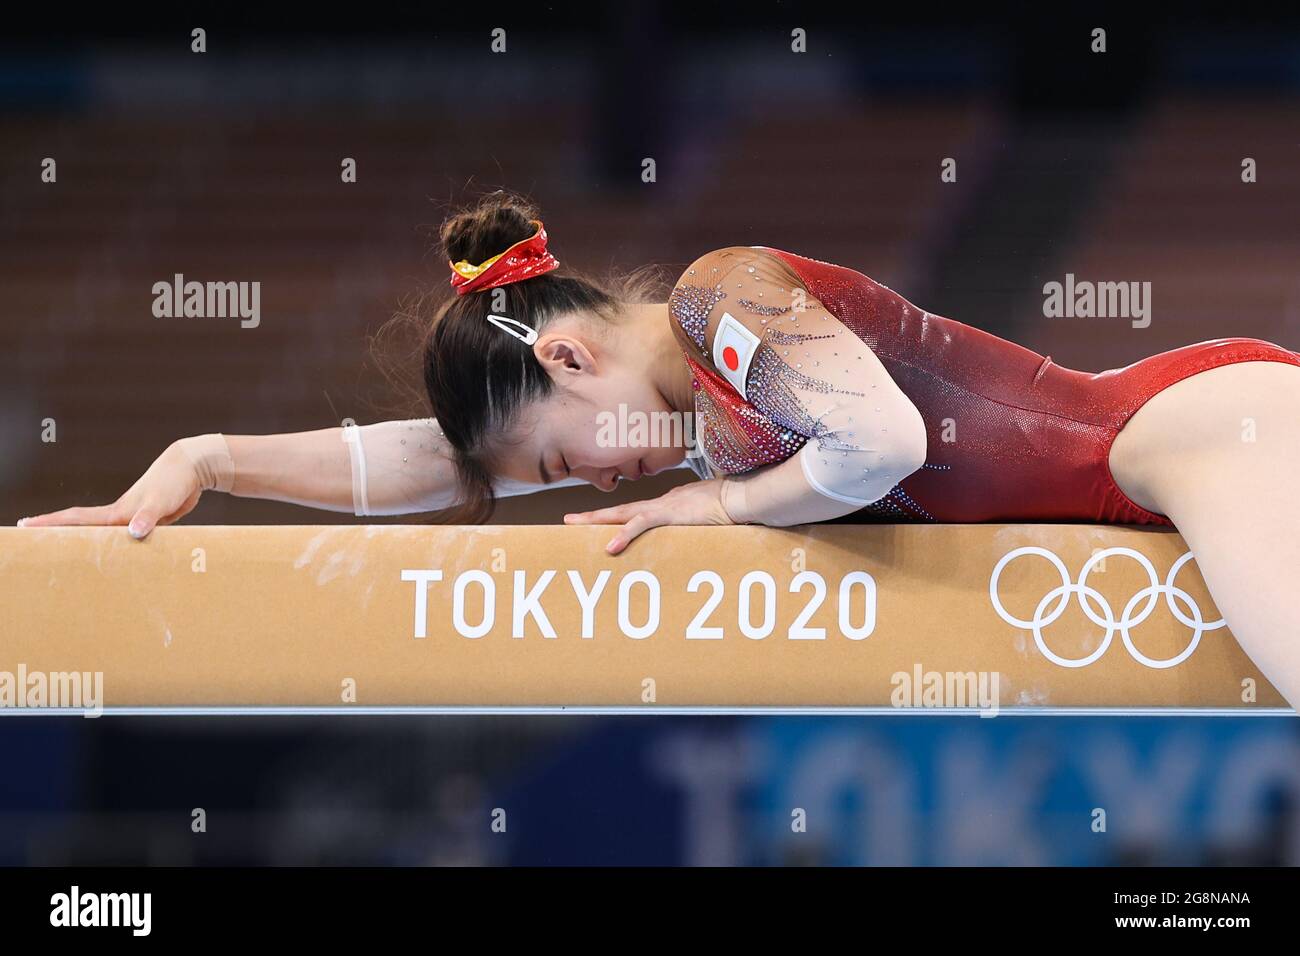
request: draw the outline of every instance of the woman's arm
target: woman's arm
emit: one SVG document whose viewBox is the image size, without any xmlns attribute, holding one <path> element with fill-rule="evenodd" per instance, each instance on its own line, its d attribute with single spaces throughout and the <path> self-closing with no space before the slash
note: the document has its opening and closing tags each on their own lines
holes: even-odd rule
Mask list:
<svg viewBox="0 0 1300 956">
<path fill-rule="evenodd" d="M 450 507 L 456 500 L 456 481 L 451 448 L 436 420 L 427 418 L 387 422 L 327 430 L 336 434 L 336 446 L 345 449 L 341 461 L 342 474 L 346 477 L 351 509 L 358 516 L 404 514 L 435 511 Z M 544 484 L 497 478 L 493 485 L 497 498 L 586 483 L 580 478 L 567 478 Z M 335 456 L 330 456 L 331 478 L 336 480 L 339 470 Z M 337 488 L 332 485 L 318 489 L 321 494 L 337 495 Z M 242 494 L 238 481 L 234 493 Z"/>
<path fill-rule="evenodd" d="M 204 491 L 223 491 L 242 497 L 271 499 L 320 509 L 364 515 L 387 515 L 434 511 L 450 506 L 456 499 L 456 479 L 446 440 L 433 419 L 419 419 L 261 436 L 211 434 L 182 439 L 169 446 L 133 486 L 111 505 L 74 508 L 23 519 L 18 523 L 25 527 L 68 525 L 127 525 L 133 536 L 144 538 L 156 525 L 172 523 L 192 511 Z M 496 493 L 504 497 L 582 482 L 569 478 L 546 486 L 503 479 L 497 483 Z"/>
<path fill-rule="evenodd" d="M 806 468 L 807 459 L 797 454 L 781 462 L 722 479 L 719 491 L 721 504 L 731 521 L 738 524 L 752 523 L 773 526 L 787 526 L 828 521 L 857 511 L 888 493 L 894 486 L 924 464 L 924 433 L 922 429 L 920 442 L 889 444 L 885 454 L 877 454 L 872 460 L 871 476 L 853 493 L 871 497 L 862 499 L 831 495 L 828 488 L 815 486 Z"/>
<path fill-rule="evenodd" d="M 328 428 L 314 431 L 268 435 L 224 435 L 229 452 L 229 484 L 225 488 L 205 483 L 205 490 L 224 490 L 236 496 L 280 501 L 326 510 L 344 512 L 352 510 L 352 482 L 348 448 L 343 439 L 344 428 Z"/>
</svg>

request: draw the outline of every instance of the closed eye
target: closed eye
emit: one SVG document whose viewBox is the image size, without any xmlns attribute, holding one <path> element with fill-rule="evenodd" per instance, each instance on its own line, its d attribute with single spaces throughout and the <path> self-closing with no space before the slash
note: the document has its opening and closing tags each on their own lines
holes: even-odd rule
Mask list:
<svg viewBox="0 0 1300 956">
<path fill-rule="evenodd" d="M 545 462 L 544 452 L 538 463 L 538 471 L 540 482 L 544 485 L 548 485 L 562 479 L 553 474 L 547 466 Z M 563 455 L 561 455 L 561 460 L 564 471 L 563 478 L 568 478 L 571 474 L 571 470 Z"/>
</svg>

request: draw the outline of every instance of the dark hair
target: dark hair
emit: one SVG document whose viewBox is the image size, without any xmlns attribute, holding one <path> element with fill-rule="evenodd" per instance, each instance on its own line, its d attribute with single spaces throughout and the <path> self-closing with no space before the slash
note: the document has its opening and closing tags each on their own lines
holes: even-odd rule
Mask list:
<svg viewBox="0 0 1300 956">
<path fill-rule="evenodd" d="M 624 303 L 641 300 L 657 282 L 643 270 L 615 283 L 603 283 L 574 274 L 562 265 L 559 269 L 492 289 L 456 295 L 439 305 L 425 334 L 422 350 L 423 381 L 431 409 L 453 451 L 460 496 L 457 506 L 440 514 L 439 520 L 448 523 L 476 523 L 488 520 L 494 509 L 492 462 L 502 450 L 501 440 L 526 405 L 550 397 L 555 385 L 527 344 L 486 320 L 490 311 L 522 320 L 539 331 L 562 315 L 580 313 L 613 321 Z M 540 211 L 524 198 L 499 190 L 483 197 L 474 205 L 448 216 L 440 230 L 442 261 L 479 263 L 532 236 Z M 491 309 L 494 293 L 504 294 L 503 308 Z"/>
</svg>

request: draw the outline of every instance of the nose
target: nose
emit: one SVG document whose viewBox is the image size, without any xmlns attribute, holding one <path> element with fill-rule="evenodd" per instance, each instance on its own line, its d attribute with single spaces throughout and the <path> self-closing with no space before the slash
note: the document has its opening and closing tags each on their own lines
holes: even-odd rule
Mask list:
<svg viewBox="0 0 1300 956">
<path fill-rule="evenodd" d="M 617 486 L 620 475 L 618 468 L 584 468 L 572 470 L 574 475 L 583 479 L 603 492 L 612 492 Z"/>
<path fill-rule="evenodd" d="M 605 493 L 614 491 L 621 479 L 634 480 L 640 476 L 641 468 L 638 462 L 634 461 L 630 463 L 601 468 L 593 467 L 574 468 L 571 473 L 575 476 L 581 478 Z"/>
</svg>

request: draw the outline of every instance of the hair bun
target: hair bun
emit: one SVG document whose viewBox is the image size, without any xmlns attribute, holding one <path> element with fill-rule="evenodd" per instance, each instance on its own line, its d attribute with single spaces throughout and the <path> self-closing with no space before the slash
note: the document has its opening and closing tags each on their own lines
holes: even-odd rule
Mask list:
<svg viewBox="0 0 1300 956">
<path fill-rule="evenodd" d="M 484 196 L 474 205 L 449 216 L 440 229 L 440 240 L 444 254 L 450 262 L 468 261 L 473 264 L 478 264 L 500 253 L 516 243 L 531 237 L 536 229 L 531 220 L 541 219 L 539 209 L 532 203 L 502 189 Z"/>
</svg>

